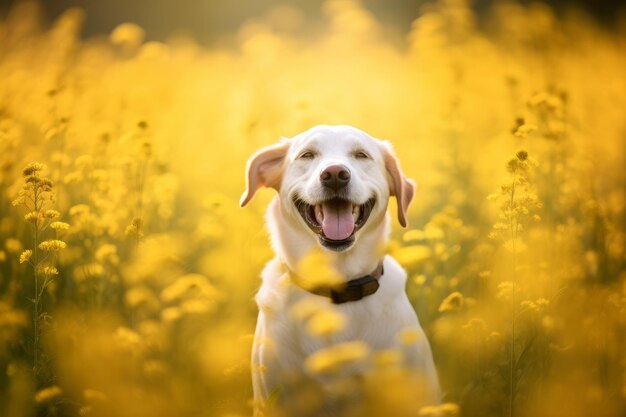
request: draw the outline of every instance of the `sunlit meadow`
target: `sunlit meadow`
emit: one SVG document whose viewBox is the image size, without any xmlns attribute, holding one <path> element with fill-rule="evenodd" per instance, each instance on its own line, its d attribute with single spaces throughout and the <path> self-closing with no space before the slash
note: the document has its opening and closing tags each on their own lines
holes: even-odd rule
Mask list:
<svg viewBox="0 0 626 417">
<path fill-rule="evenodd" d="M 39 23 L 36 4 L 21 3 L 0 26 L 0 416 L 249 416 L 252 412 L 249 358 L 256 316 L 253 298 L 263 264 L 272 257 L 262 213 L 274 192 L 265 190 L 244 210 L 236 205 L 244 186 L 244 162 L 254 150 L 317 124 L 350 124 L 394 143 L 405 172 L 419 184 L 407 230 L 395 225 L 388 251 L 408 270 L 407 291 L 431 343 L 444 394 L 443 405 L 414 409 L 416 382 L 403 371 L 400 351 L 371 355 L 367 346 L 330 346 L 302 365 L 312 372 L 334 373 L 354 361 L 370 361 L 372 370 L 356 384 L 340 385 L 343 391 L 358 389 L 366 394 L 360 408 L 346 411 L 349 416 L 626 416 L 626 193 L 626 22 L 607 30 L 575 9 L 558 15 L 545 5 L 497 2 L 478 19 L 462 0 L 441 1 L 425 7 L 406 38 L 395 35 L 356 1 L 332 0 L 324 3 L 325 21 L 312 24 L 294 9 L 285 6 L 253 21 L 211 48 L 179 35 L 164 43 L 145 42 L 142 28 L 123 23 L 107 37 L 80 40 L 82 11 L 70 9 L 49 27 Z M 314 391 L 304 391 L 282 410 L 268 406 L 268 416 L 298 415 L 300 409 L 314 414 L 319 401 Z M 327 311 L 305 326 L 322 338 L 341 328 L 341 318 Z M 409 333 L 402 342 L 416 342 Z"/>
</svg>

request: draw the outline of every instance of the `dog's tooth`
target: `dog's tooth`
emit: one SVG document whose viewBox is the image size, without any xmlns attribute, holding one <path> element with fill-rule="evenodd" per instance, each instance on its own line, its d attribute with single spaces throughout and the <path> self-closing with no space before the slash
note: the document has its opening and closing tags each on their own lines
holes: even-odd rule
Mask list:
<svg viewBox="0 0 626 417">
<path fill-rule="evenodd" d="M 355 205 L 354 204 L 352 213 L 354 222 L 356 223 L 359 217 L 360 213 L 360 207 L 359 205 Z"/>
<path fill-rule="evenodd" d="M 317 204 L 316 206 L 315 204 L 315 217 L 317 222 L 321 225 L 323 222 L 324 217 L 323 213 L 322 206 L 321 204 Z"/>
</svg>

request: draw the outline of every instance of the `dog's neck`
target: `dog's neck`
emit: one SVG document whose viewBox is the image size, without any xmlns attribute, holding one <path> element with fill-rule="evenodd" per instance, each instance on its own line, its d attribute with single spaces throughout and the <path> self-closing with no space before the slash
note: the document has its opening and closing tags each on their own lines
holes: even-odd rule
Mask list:
<svg viewBox="0 0 626 417">
<path fill-rule="evenodd" d="M 345 252 L 328 252 L 333 266 L 343 277 L 347 281 L 370 274 L 378 266 L 388 239 L 389 231 L 389 216 L 385 214 L 383 219 L 370 219 L 371 223 L 366 233 L 362 230 L 355 245 Z M 269 205 L 266 217 L 272 240 L 272 245 L 278 257 L 290 270 L 296 270 L 297 262 L 313 250 L 320 248 L 317 237 L 312 235 L 310 231 L 304 228 L 299 219 L 282 213 L 279 198 L 275 197 Z"/>
</svg>

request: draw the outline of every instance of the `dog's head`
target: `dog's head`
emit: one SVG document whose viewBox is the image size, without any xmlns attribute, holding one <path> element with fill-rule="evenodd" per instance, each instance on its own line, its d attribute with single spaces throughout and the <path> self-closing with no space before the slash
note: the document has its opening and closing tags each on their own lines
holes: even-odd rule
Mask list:
<svg viewBox="0 0 626 417">
<path fill-rule="evenodd" d="M 398 205 L 397 217 L 401 225 L 407 227 L 406 212 L 414 193 L 415 186 L 412 180 L 405 178 L 389 143 L 376 139 L 357 129 L 347 126 L 317 126 L 293 138 L 259 150 L 248 160 L 246 176 L 247 188 L 240 201 L 241 206 L 246 205 L 261 186 L 275 188 L 279 193 L 282 214 L 296 220 L 296 224 L 314 234 L 322 247 L 338 252 L 350 249 L 358 238 L 359 234 L 380 224 L 384 217 L 389 197 L 395 195 Z"/>
</svg>

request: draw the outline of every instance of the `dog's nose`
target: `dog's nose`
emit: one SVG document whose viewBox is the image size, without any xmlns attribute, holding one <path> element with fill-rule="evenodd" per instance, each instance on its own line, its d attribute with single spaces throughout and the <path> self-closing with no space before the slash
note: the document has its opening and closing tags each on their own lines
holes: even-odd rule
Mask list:
<svg viewBox="0 0 626 417">
<path fill-rule="evenodd" d="M 349 183 L 351 176 L 350 172 L 346 166 L 337 164 L 335 164 L 327 167 L 321 172 L 320 177 L 321 182 L 323 186 L 328 187 L 336 191 L 344 187 Z"/>
</svg>

